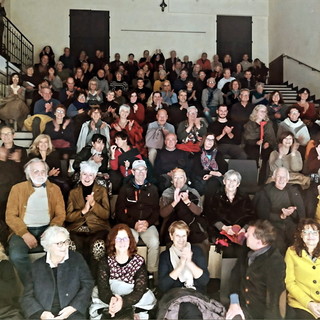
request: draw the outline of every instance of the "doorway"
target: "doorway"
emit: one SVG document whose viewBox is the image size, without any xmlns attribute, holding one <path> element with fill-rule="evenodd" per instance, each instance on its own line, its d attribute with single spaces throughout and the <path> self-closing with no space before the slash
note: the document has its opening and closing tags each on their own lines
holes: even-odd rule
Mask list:
<svg viewBox="0 0 320 320">
<path fill-rule="evenodd" d="M 249 57 L 252 58 L 252 17 L 246 16 L 226 16 L 219 15 L 217 18 L 217 53 L 222 61 L 224 54 L 230 54 L 234 65 L 242 60 L 243 53 L 248 53 Z"/>
<path fill-rule="evenodd" d="M 104 51 L 104 55 L 107 61 L 109 61 L 110 50 L 109 43 L 110 36 L 109 31 L 109 11 L 80 10 L 70 10 L 70 45 L 71 51 L 74 57 L 78 57 L 81 50 L 85 50 L 89 57 L 93 57 L 97 49 Z"/>
</svg>

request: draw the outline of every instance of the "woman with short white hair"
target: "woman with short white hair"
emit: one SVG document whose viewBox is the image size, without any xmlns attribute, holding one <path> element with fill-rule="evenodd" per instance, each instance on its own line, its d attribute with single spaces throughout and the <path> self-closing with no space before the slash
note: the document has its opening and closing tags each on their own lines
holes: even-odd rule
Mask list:
<svg viewBox="0 0 320 320">
<path fill-rule="evenodd" d="M 86 315 L 87 309 L 90 303 L 90 298 L 94 283 L 88 267 L 81 254 L 77 252 L 69 251 L 70 242 L 69 233 L 65 228 L 56 226 L 50 226 L 43 234 L 40 242 L 47 254 L 34 262 L 31 268 L 31 273 L 27 281 L 21 303 L 21 307 L 26 318 L 31 319 L 67 319 L 86 319 Z"/>
<path fill-rule="evenodd" d="M 88 161 L 80 163 L 80 182 L 74 189 L 70 191 L 68 202 L 66 220 L 67 224 L 67 228 L 70 232 L 71 239 L 75 242 L 77 251 L 81 252 L 91 267 L 94 260 L 92 260 L 93 248 L 95 241 L 105 239 L 110 229 L 109 219 L 110 209 L 107 188 L 98 184 L 95 180 L 98 170 L 97 164 Z"/>
</svg>

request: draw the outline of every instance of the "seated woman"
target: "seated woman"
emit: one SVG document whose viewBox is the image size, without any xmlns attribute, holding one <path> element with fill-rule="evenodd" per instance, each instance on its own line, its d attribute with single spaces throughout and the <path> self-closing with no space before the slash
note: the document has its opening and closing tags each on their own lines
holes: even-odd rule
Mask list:
<svg viewBox="0 0 320 320">
<path fill-rule="evenodd" d="M 287 250 L 285 258 L 286 266 L 286 276 L 285 281 L 288 294 L 287 302 L 289 306 L 287 310 L 287 319 L 314 319 L 320 317 L 320 300 L 318 292 L 319 286 L 316 279 L 318 279 L 317 274 L 320 264 L 320 246 L 319 237 L 320 227 L 319 223 L 312 219 L 302 219 L 299 223 L 295 235 L 294 245 L 290 247 Z"/>
<path fill-rule="evenodd" d="M 45 161 L 49 165 L 49 170 L 48 174 L 50 182 L 57 184 L 60 188 L 66 202 L 70 188 L 68 178 L 64 177 L 61 171 L 61 165 L 59 152 L 54 149 L 50 136 L 45 134 L 39 134 L 36 138 L 32 144 L 29 149 L 28 158 L 29 160 L 35 158 L 39 158 Z"/>
<path fill-rule="evenodd" d="M 254 79 L 259 82 L 266 83 L 266 81 L 268 74 L 269 70 L 266 66 L 260 59 L 256 58 L 253 62 L 253 67 L 251 68 Z"/>
<path fill-rule="evenodd" d="M 143 257 L 137 254 L 137 249 L 135 240 L 129 227 L 124 224 L 118 224 L 109 231 L 106 245 L 107 249 L 107 254 L 100 259 L 98 267 L 97 280 L 98 293 L 95 287 L 93 294 L 93 303 L 90 308 L 90 313 L 91 319 L 96 319 L 102 313 L 102 319 L 139 319 L 139 315 L 133 315 L 138 309 L 142 309 L 142 312 L 153 308 L 156 302 L 154 295 L 147 287 L 148 281 L 147 271 Z"/>
<path fill-rule="evenodd" d="M 318 115 L 314 103 L 310 102 L 310 92 L 308 88 L 302 88 L 298 91 L 297 96 L 297 104 L 294 105 L 300 107 L 300 117 L 301 119 L 305 124 L 308 128 L 309 131 L 312 138 L 316 137 L 317 133 L 319 133 L 319 126 L 314 123 L 318 119 Z"/>
<path fill-rule="evenodd" d="M 75 89 L 78 91 L 86 90 L 88 87 L 88 85 L 89 79 L 86 78 L 84 74 L 83 70 L 81 67 L 77 67 L 76 71 L 74 75 L 75 85 Z"/>
<path fill-rule="evenodd" d="M 128 83 L 124 80 L 123 79 L 123 75 L 121 71 L 116 71 L 115 74 L 115 78 L 114 80 L 110 82 L 110 89 L 114 91 L 118 88 L 119 88 L 123 91 L 121 92 L 127 92 L 128 90 Z"/>
<path fill-rule="evenodd" d="M 99 172 L 105 174 L 108 170 L 108 151 L 106 148 L 106 136 L 97 133 L 92 136 L 92 140 L 91 144 L 84 147 L 80 152 L 76 154 L 75 159 L 73 164 L 73 168 L 77 174 L 80 172 L 80 165 L 82 161 L 90 161 L 97 166 Z"/>
<path fill-rule="evenodd" d="M 14 268 L 6 254 L 3 246 L 0 242 L 0 288 L 1 286 L 0 295 L 0 319 L 6 319 L 15 320 L 24 319 L 20 313 L 19 299 L 20 295 L 20 290 L 18 278 L 15 272 Z"/>
<path fill-rule="evenodd" d="M 91 144 L 92 139 L 93 135 L 98 133 L 104 135 L 106 138 L 106 147 L 108 150 L 110 143 L 110 136 L 109 125 L 105 122 L 101 120 L 102 113 L 101 109 L 97 106 L 92 106 L 88 113 L 88 114 L 91 118 L 91 120 L 89 120 L 83 123 L 81 129 L 78 139 L 77 144 L 77 152 L 79 152 L 86 146 Z"/>
<path fill-rule="evenodd" d="M 289 183 L 301 185 L 302 189 L 307 189 L 310 185 L 310 178 L 301 173 L 303 166 L 303 161 L 300 152 L 298 151 L 299 145 L 295 140 L 293 133 L 289 132 L 283 131 L 279 137 L 279 141 L 277 149 L 271 152 L 269 159 L 270 177 L 277 168 L 284 167 L 289 171 L 290 176 Z"/>
<path fill-rule="evenodd" d="M 267 110 L 266 106 L 262 105 L 257 105 L 253 110 L 250 116 L 250 120 L 244 125 L 244 131 L 243 136 L 245 144 L 244 149 L 249 159 L 256 160 L 260 167 L 259 183 L 262 184 L 265 182 L 266 178 L 267 163 L 270 154 L 276 146 L 276 138 L 272 123 L 269 119 L 267 114 Z M 261 161 L 261 164 L 258 163 Z"/>
<path fill-rule="evenodd" d="M 66 117 L 66 109 L 64 105 L 59 105 L 53 108 L 54 115 L 54 119 L 46 124 L 45 128 L 44 133 L 51 137 L 52 144 L 56 150 L 60 153 L 61 158 L 67 158 L 75 152 L 74 126 L 72 121 Z"/>
<path fill-rule="evenodd" d="M 26 89 L 21 85 L 21 79 L 19 74 L 13 73 L 10 77 L 10 85 L 6 86 L 5 98 L 0 100 L 0 119 L 1 119 L 7 122 L 7 124 L 14 124 L 20 131 L 24 125 L 24 121 L 29 113 L 29 109 L 25 101 L 25 93 Z"/>
<path fill-rule="evenodd" d="M 247 223 L 255 219 L 255 216 L 252 203 L 248 195 L 241 192 L 238 188 L 241 182 L 241 176 L 239 172 L 233 170 L 229 170 L 224 175 L 223 180 L 224 188 L 222 188 L 216 193 L 211 193 L 210 196 L 206 197 L 204 203 L 204 210 L 209 222 L 209 236 L 214 238 L 214 243 L 216 238 L 222 239 L 226 240 L 228 236 L 235 237 L 232 239 L 227 240 L 228 247 L 223 247 L 223 253 L 224 257 L 237 257 L 237 251 L 240 247 L 239 246 L 244 238 L 244 233 L 247 228 Z M 224 231 L 227 235 L 227 237 L 222 236 L 219 232 Z"/>
<path fill-rule="evenodd" d="M 264 89 L 264 83 L 260 82 L 257 82 L 255 85 L 255 89 L 252 93 L 252 103 L 255 105 L 261 104 L 264 105 L 268 105 L 269 101 L 269 96 Z"/>
<path fill-rule="evenodd" d="M 128 117 L 129 120 L 135 120 L 141 126 L 145 119 L 145 108 L 141 103 L 137 101 L 138 99 L 138 95 L 136 91 L 131 91 L 128 95 L 129 99 L 129 103 L 128 104 L 130 107 L 130 113 Z"/>
<path fill-rule="evenodd" d="M 283 131 L 289 131 L 293 133 L 295 138 L 300 145 L 300 146 L 305 147 L 310 140 L 310 135 L 307 127 L 300 118 L 300 108 L 296 106 L 292 106 L 287 109 L 287 118 L 279 124 L 278 129 L 277 136 L 279 137 L 281 135 Z"/>
<path fill-rule="evenodd" d="M 21 307 L 26 318 L 31 319 L 87 319 L 87 309 L 90 303 L 90 297 L 94 284 L 90 271 L 86 263 L 81 254 L 77 252 L 69 251 L 70 240 L 69 233 L 65 228 L 56 226 L 50 226 L 43 234 L 41 238 L 41 244 L 46 252 L 46 255 L 36 261 L 32 264 L 30 276 L 24 289 L 24 293 L 21 300 Z"/>
<path fill-rule="evenodd" d="M 194 106 L 188 106 L 187 109 L 187 120 L 181 121 L 178 125 L 177 131 L 177 135 L 179 142 L 177 148 L 185 151 L 192 152 L 198 152 L 200 149 L 200 144 L 207 131 L 207 127 L 205 122 L 200 118 L 198 116 L 198 109 Z"/>
<path fill-rule="evenodd" d="M 119 119 L 116 119 L 111 125 L 112 130 L 111 131 L 111 137 L 114 142 L 115 133 L 123 131 L 123 130 L 127 132 L 131 145 L 137 148 L 141 154 L 146 155 L 147 153 L 143 137 L 143 130 L 136 120 L 128 120 L 130 112 L 130 107 L 127 105 L 121 105 L 119 109 Z"/>
<path fill-rule="evenodd" d="M 209 196 L 217 191 L 221 186 L 222 178 L 223 174 L 227 171 L 228 165 L 224 159 L 222 153 L 217 149 L 217 145 L 215 137 L 212 133 L 207 133 L 203 138 L 200 144 L 201 152 L 196 153 L 193 158 L 193 163 L 191 177 L 192 184 L 195 189 L 202 195 L 204 194 Z"/>
<path fill-rule="evenodd" d="M 50 136 L 45 134 L 38 135 L 29 148 L 28 160 L 35 158 L 39 158 L 45 161 L 49 165 L 49 170 L 48 174 L 50 180 L 55 178 L 59 176 L 61 172 L 60 157 L 58 153 L 53 146 Z M 55 181 L 50 181 L 53 182 Z"/>
<path fill-rule="evenodd" d="M 235 71 L 233 72 L 232 73 L 232 77 L 236 78 L 238 80 L 242 79 L 244 76 L 243 68 L 241 64 L 242 63 L 237 63 L 235 67 Z"/>
<path fill-rule="evenodd" d="M 239 101 L 239 97 L 240 93 L 241 85 L 240 81 L 236 79 L 237 80 L 232 80 L 229 85 L 229 90 L 224 96 L 225 102 L 228 107 L 228 110 L 230 110 L 233 104 L 238 103 Z"/>
<path fill-rule="evenodd" d="M 281 123 L 286 117 L 287 106 L 284 103 L 284 101 L 280 91 L 273 91 L 269 96 L 269 102 L 267 106 L 269 119 L 273 122 L 274 129 L 275 133 L 277 132 L 279 123 Z"/>
<path fill-rule="evenodd" d="M 171 223 L 178 220 L 182 220 L 188 224 L 190 228 L 190 235 L 189 239 L 192 244 L 197 244 L 203 251 L 206 258 L 208 256 L 210 244 L 209 245 L 208 235 L 206 231 L 207 227 L 206 219 L 201 215 L 203 210 L 200 195 L 198 191 L 188 186 L 187 182 L 187 178 L 184 170 L 177 168 L 172 171 L 172 177 L 173 185 L 169 188 L 165 189 L 160 199 L 160 215 L 164 220 L 161 229 L 161 234 L 165 243 L 169 243 L 169 234 L 167 230 Z"/>
<path fill-rule="evenodd" d="M 158 319 L 218 319 L 217 315 L 218 311 L 222 317 L 224 308 L 219 304 L 209 300 L 205 295 L 207 285 L 209 281 L 209 273 L 207 267 L 206 259 L 201 250 L 188 242 L 188 237 L 190 233 L 190 229 L 185 221 L 180 220 L 172 223 L 169 227 L 169 232 L 172 243 L 171 247 L 160 254 L 159 267 L 159 288 L 163 296 L 159 304 Z"/>
<path fill-rule="evenodd" d="M 91 268 L 93 265 L 92 255 L 96 249 L 93 244 L 97 240 L 104 240 L 106 237 L 110 228 L 109 220 L 110 211 L 108 195 L 108 191 L 104 186 L 98 185 L 95 181 L 98 171 L 98 166 L 88 160 L 80 164 L 80 182 L 75 188 L 70 191 L 66 215 L 67 229 L 69 230 L 71 239 L 75 243 L 77 251 L 80 251 Z"/>
<path fill-rule="evenodd" d="M 103 95 L 101 91 L 99 90 L 98 89 L 98 84 L 96 80 L 92 79 L 88 83 L 87 98 L 86 100 L 89 106 L 94 105 L 101 105 L 103 102 Z"/>
<path fill-rule="evenodd" d="M 52 89 L 53 95 L 53 97 L 58 99 L 59 97 L 59 92 L 63 87 L 63 83 L 61 79 L 57 74 L 55 69 L 52 65 L 52 67 L 49 67 L 47 75 L 43 78 L 47 80 L 48 80 Z"/>
<path fill-rule="evenodd" d="M 131 146 L 128 136 L 126 131 L 120 131 L 115 134 L 115 145 L 110 146 L 110 178 L 112 182 L 113 187 L 113 191 L 117 193 L 122 185 L 123 179 L 127 179 L 127 177 L 131 176 L 131 169 L 132 163 L 136 160 L 142 160 L 142 156 L 137 148 Z"/>
</svg>

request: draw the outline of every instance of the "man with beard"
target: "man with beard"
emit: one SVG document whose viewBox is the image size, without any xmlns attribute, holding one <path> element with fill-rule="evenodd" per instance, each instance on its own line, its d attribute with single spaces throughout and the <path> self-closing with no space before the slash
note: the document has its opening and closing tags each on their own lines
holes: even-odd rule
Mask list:
<svg viewBox="0 0 320 320">
<path fill-rule="evenodd" d="M 6 213 L 6 222 L 11 231 L 11 235 L 9 239 L 9 256 L 17 271 L 22 282 L 25 283 L 30 269 L 30 261 L 28 255 L 31 252 L 38 252 L 43 250 L 40 244 L 40 237 L 49 225 L 55 225 L 62 226 L 66 215 L 63 197 L 59 187 L 55 184 L 48 182 L 48 165 L 42 160 L 35 158 L 26 163 L 25 172 L 27 180 L 13 186 L 9 195 Z"/>
</svg>

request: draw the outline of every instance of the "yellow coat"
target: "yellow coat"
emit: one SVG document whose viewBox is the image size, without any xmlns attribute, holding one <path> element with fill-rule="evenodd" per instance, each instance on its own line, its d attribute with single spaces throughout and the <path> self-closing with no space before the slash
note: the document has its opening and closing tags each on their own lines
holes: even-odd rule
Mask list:
<svg viewBox="0 0 320 320">
<path fill-rule="evenodd" d="M 286 288 L 288 292 L 288 303 L 290 307 L 302 309 L 312 314 L 312 313 L 307 307 L 309 301 L 320 302 L 320 261 L 319 257 L 314 263 L 304 249 L 302 252 L 302 257 L 298 256 L 292 246 L 287 251 L 285 256 L 286 268 L 286 279 L 285 277 Z"/>
<path fill-rule="evenodd" d="M 320 223 L 320 194 L 317 198 L 319 199 L 316 211 L 315 218 L 318 223 Z"/>
</svg>

